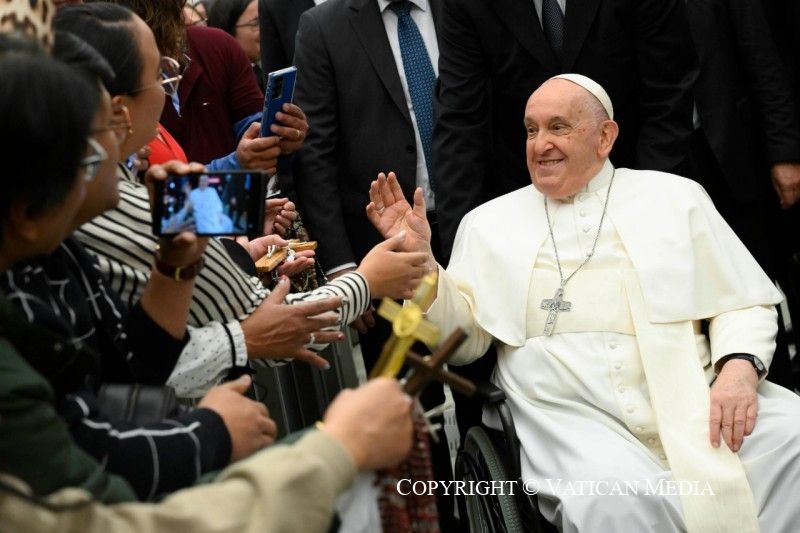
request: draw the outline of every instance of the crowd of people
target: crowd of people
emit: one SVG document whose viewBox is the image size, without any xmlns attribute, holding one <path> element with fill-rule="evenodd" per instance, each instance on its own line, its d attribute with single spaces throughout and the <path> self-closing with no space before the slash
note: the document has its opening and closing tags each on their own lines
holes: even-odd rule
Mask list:
<svg viewBox="0 0 800 533">
<path fill-rule="evenodd" d="M 0 120 L 6 179 L 0 199 L 0 522 L 11 531 L 376 531 L 390 523 L 363 482 L 365 474 L 402 464 L 414 445 L 414 402 L 396 378 L 378 378 L 339 393 L 316 425 L 283 438 L 265 405 L 253 393 L 252 361 L 281 365 L 292 359 L 326 371 L 320 351 L 356 330 L 367 373 L 376 363 L 392 326 L 375 315 L 376 300 L 410 300 L 425 275 L 438 273 L 435 298 L 424 314 L 446 334 L 460 326 L 470 334 L 451 361 L 465 377 L 491 380 L 505 391 L 520 435 L 522 476 L 542 483 L 537 510 L 560 531 L 792 531 L 800 519 L 797 507 L 780 504 L 800 490 L 800 359 L 795 356 L 800 319 L 800 60 L 793 21 L 800 23 L 796 2 L 712 0 L 503 0 L 28 0 L 0 3 Z M 706 483 L 714 496 L 681 493 L 611 498 L 563 493 L 545 479 Z M 262 132 L 266 72 L 297 66 L 294 103 L 285 104 L 265 137 Z M 319 245 L 278 265 L 272 285 L 254 275 L 256 261 L 297 235 L 298 228 Z M 265 179 L 264 216 L 252 235 L 245 192 L 232 170 Z M 443 532 L 470 530 L 451 493 L 437 490 L 434 521 Z M 496 425 L 477 400 L 454 393 L 459 433 L 476 424 Z M 432 479 L 452 481 L 452 454 L 444 437 L 431 445 Z M 443 403 L 446 390 L 434 381 L 419 397 L 424 410 Z M 311 291 L 292 290 L 290 279 L 311 270 L 321 283 Z"/>
</svg>

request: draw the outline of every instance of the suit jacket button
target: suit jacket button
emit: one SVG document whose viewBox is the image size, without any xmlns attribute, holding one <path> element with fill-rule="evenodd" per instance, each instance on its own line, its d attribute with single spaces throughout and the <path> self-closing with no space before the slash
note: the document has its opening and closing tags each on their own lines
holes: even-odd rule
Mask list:
<svg viewBox="0 0 800 533">
<path fill-rule="evenodd" d="M 412 145 L 407 145 L 406 148 L 407 153 L 411 154 L 415 152 L 415 147 Z"/>
</svg>

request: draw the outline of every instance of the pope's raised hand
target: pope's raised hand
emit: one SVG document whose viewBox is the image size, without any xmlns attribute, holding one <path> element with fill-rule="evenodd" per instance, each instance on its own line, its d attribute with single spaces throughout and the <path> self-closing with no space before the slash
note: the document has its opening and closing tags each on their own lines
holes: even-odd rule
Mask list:
<svg viewBox="0 0 800 533">
<path fill-rule="evenodd" d="M 426 208 L 421 187 L 415 190 L 413 208 L 406 199 L 393 171 L 388 174 L 379 173 L 377 179 L 371 183 L 369 194 L 371 202 L 366 206 L 367 217 L 384 238 L 390 238 L 403 231 L 407 233 L 401 248 L 403 251 L 426 252 L 430 250 L 431 229 L 426 216 Z"/>
</svg>

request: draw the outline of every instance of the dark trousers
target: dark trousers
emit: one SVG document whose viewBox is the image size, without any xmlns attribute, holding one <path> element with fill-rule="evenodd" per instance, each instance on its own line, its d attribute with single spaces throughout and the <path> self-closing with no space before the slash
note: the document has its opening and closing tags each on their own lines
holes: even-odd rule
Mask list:
<svg viewBox="0 0 800 533">
<path fill-rule="evenodd" d="M 780 227 L 780 215 L 775 194 L 769 187 L 769 177 L 765 175 L 752 177 L 762 186 L 758 194 L 746 200 L 737 199 L 733 193 L 701 128 L 694 132 L 692 139 L 692 155 L 699 174 L 698 182 L 705 188 L 719 212 L 771 279 L 775 280 L 787 291 L 788 258 L 782 253 L 780 240 L 788 228 Z M 796 385 L 792 371 L 788 348 L 788 338 L 784 325 L 784 320 L 780 319 L 777 344 L 767 379 L 775 383 L 791 389 Z M 793 312 L 795 330 L 800 316 Z M 795 225 L 794 234 L 800 232 Z"/>
</svg>

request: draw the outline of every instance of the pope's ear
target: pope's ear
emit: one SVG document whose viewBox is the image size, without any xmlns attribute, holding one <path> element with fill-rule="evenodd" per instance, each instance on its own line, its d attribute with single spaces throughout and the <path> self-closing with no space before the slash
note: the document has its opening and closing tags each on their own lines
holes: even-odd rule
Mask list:
<svg viewBox="0 0 800 533">
<path fill-rule="evenodd" d="M 598 153 L 603 158 L 608 157 L 619 134 L 619 126 L 614 120 L 604 120 L 601 125 L 600 143 Z"/>
</svg>

